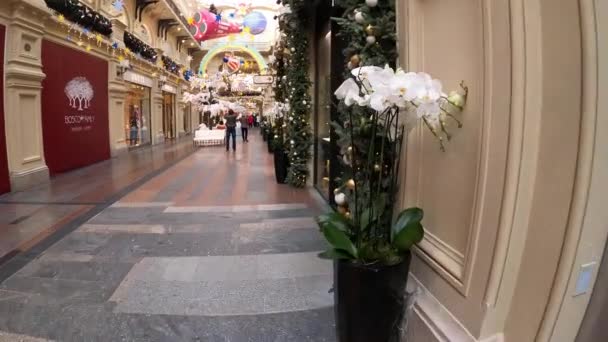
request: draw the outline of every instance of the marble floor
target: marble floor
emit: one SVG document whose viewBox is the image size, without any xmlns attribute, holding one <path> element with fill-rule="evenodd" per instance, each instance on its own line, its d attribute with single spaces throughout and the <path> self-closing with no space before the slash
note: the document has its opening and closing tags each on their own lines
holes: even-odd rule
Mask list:
<svg viewBox="0 0 608 342">
<path fill-rule="evenodd" d="M 335 341 L 334 332 L 331 263 L 315 256 L 326 246 L 315 225 L 314 216 L 326 208 L 311 189 L 295 189 L 275 183 L 272 159 L 255 130 L 248 144 L 238 144 L 236 152 L 226 152 L 222 147 L 200 149 L 165 168 L 158 169 L 114 198 L 103 200 L 84 210 L 91 214 L 80 221 L 61 224 L 31 247 L 21 251 L 0 267 L 0 341 L 278 341 Z"/>
</svg>

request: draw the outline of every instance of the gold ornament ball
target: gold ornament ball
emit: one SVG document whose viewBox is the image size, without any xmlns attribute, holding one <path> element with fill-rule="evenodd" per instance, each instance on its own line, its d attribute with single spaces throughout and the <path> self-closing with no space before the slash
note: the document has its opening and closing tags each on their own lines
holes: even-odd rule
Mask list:
<svg viewBox="0 0 608 342">
<path fill-rule="evenodd" d="M 374 170 L 377 172 L 381 171 L 381 166 L 379 164 L 375 164 L 374 166 Z"/>
<path fill-rule="evenodd" d="M 355 188 L 355 181 L 353 179 L 349 179 L 346 183 L 346 185 L 349 189 L 354 190 Z"/>
<path fill-rule="evenodd" d="M 343 215 L 348 219 L 350 219 L 351 215 L 351 213 L 349 212 L 347 212 Z"/>
<path fill-rule="evenodd" d="M 375 27 L 371 25 L 368 25 L 365 30 L 367 34 L 371 36 L 372 35 L 374 35 L 375 31 Z"/>
<path fill-rule="evenodd" d="M 344 214 L 348 211 L 347 210 L 346 208 L 342 206 L 338 206 L 338 211 L 340 214 Z"/>
<path fill-rule="evenodd" d="M 350 58 L 350 62 L 352 66 L 356 67 L 359 66 L 360 62 L 360 58 L 359 55 L 355 54 Z"/>
<path fill-rule="evenodd" d="M 338 188 L 334 189 L 334 195 L 338 195 L 336 194 L 340 193 L 340 190 L 341 189 Z"/>
</svg>

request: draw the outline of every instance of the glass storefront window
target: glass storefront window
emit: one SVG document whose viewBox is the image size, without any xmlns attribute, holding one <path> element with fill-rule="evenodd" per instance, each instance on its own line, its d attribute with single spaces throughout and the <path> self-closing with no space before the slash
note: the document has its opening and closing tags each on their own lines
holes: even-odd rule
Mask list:
<svg viewBox="0 0 608 342">
<path fill-rule="evenodd" d="M 151 131 L 150 127 L 151 119 L 151 89 L 147 87 L 135 84 L 130 84 L 126 98 L 124 112 L 125 141 L 129 147 L 135 147 L 151 143 Z"/>
<path fill-rule="evenodd" d="M 316 87 L 317 103 L 315 123 L 315 169 L 315 173 L 314 185 L 324 198 L 328 200 L 330 193 L 330 159 L 331 154 L 330 135 L 331 109 L 331 71 L 330 67 L 331 61 L 331 35 L 330 26 L 328 22 L 318 36 L 317 63 L 318 81 Z"/>
<path fill-rule="evenodd" d="M 329 195 L 330 171 L 330 107 L 328 94 L 330 89 L 330 78 L 327 77 L 319 80 L 319 94 L 320 99 L 317 110 L 315 143 L 317 144 L 316 149 L 317 153 L 315 162 L 316 172 L 315 186 L 324 198 L 328 199 Z"/>
</svg>

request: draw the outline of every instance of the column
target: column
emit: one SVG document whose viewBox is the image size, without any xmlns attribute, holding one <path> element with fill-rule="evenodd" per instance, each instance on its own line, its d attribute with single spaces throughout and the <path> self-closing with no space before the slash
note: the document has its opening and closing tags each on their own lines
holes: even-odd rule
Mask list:
<svg viewBox="0 0 608 342">
<path fill-rule="evenodd" d="M 164 143 L 163 122 L 163 97 L 162 92 L 157 82 L 152 89 L 152 97 L 151 116 L 151 120 L 153 124 L 151 128 L 152 130 L 152 143 L 155 144 Z"/>
<path fill-rule="evenodd" d="M 41 111 L 41 83 L 45 76 L 42 70 L 41 53 L 41 43 L 44 32 L 44 26 L 42 18 L 47 18 L 48 14 L 28 4 L 17 1 L 13 1 L 7 29 L 6 52 L 6 84 L 5 113 L 7 150 L 11 187 L 13 191 L 18 191 L 49 180 L 49 171 L 45 163 L 43 143 Z"/>
<path fill-rule="evenodd" d="M 127 89 L 123 81 L 118 74 L 118 69 L 119 63 L 116 59 L 109 62 L 109 82 L 108 86 L 109 96 L 109 129 L 111 154 L 113 157 L 128 150 L 125 134 L 124 119 L 125 99 L 127 94 Z"/>
<path fill-rule="evenodd" d="M 185 108 L 185 104 L 183 101 L 183 91 L 179 85 L 176 88 L 176 99 L 177 107 L 176 105 L 177 110 L 176 114 L 177 126 L 177 136 L 180 137 L 185 136 L 186 133 L 184 129 L 185 117 L 184 118 Z"/>
</svg>

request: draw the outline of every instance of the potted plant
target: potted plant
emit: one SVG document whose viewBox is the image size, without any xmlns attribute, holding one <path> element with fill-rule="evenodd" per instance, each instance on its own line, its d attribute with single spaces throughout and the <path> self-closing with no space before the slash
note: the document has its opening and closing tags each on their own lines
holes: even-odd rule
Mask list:
<svg viewBox="0 0 608 342">
<path fill-rule="evenodd" d="M 352 75 L 334 93 L 340 101 L 339 109 L 347 119 L 342 123 L 331 123 L 339 138 L 338 142 L 345 172 L 339 181 L 343 184 L 333 192 L 338 211 L 321 215 L 318 219 L 319 228 L 331 247 L 319 256 L 335 260 L 334 293 L 337 332 L 339 342 L 377 342 L 400 341 L 401 329 L 405 311 L 405 291 L 412 249 L 424 237 L 423 218 L 424 214 L 422 208 L 412 207 L 395 214 L 395 207 L 403 139 L 408 131 L 421 121 L 439 141 L 440 147 L 444 151 L 444 141 L 449 140 L 448 126 L 453 122 L 462 126 L 454 114 L 462 109 L 466 101 L 468 90 L 462 83 L 462 93 L 452 92 L 449 96 L 443 93 L 440 82 L 423 73 L 410 73 L 385 67 L 366 66 L 352 70 Z"/>
<path fill-rule="evenodd" d="M 285 184 L 288 172 L 289 163 L 289 159 L 284 144 L 284 133 L 282 128 L 284 119 L 281 117 L 276 118 L 276 134 L 273 142 L 274 164 L 275 172 L 275 176 L 277 183 L 281 184 Z"/>
</svg>

